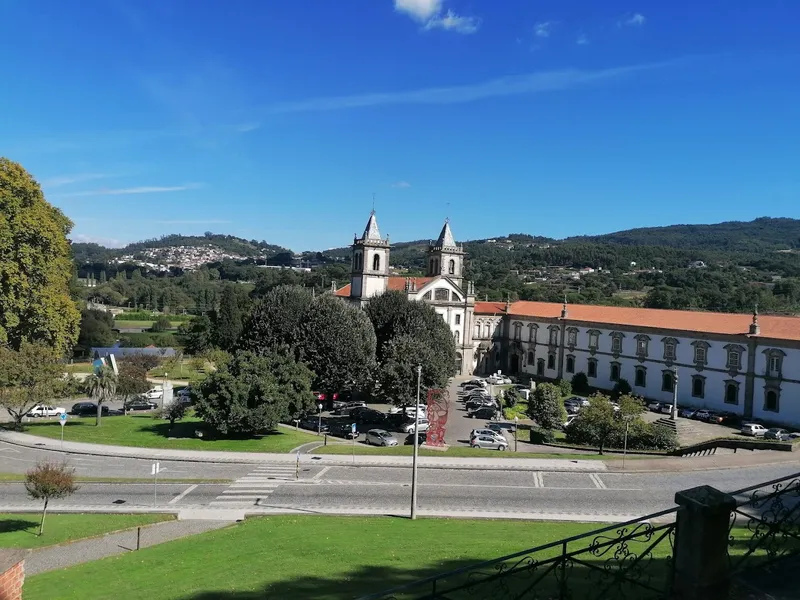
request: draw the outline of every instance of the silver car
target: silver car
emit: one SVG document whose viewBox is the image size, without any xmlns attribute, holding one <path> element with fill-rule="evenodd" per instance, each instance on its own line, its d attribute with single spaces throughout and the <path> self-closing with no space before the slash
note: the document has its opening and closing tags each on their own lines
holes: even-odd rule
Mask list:
<svg viewBox="0 0 800 600">
<path fill-rule="evenodd" d="M 419 428 L 419 432 L 426 432 L 429 427 L 429 420 L 426 418 L 419 418 L 418 421 Z M 401 430 L 406 433 L 414 433 L 415 427 L 415 421 L 413 420 L 401 426 Z"/>
<path fill-rule="evenodd" d="M 499 437 L 480 435 L 470 439 L 470 445 L 472 448 L 491 449 L 495 449 L 501 451 L 505 451 L 508 446 L 507 442 L 498 438 Z"/>
<path fill-rule="evenodd" d="M 507 439 L 500 433 L 492 429 L 488 428 L 484 428 L 482 429 L 475 429 L 471 431 L 470 438 L 471 440 L 477 437 L 482 436 L 491 437 L 496 438 L 499 442 L 507 443 Z"/>
<path fill-rule="evenodd" d="M 398 440 L 393 437 L 388 431 L 380 429 L 373 429 L 368 431 L 365 437 L 365 440 L 368 445 L 373 445 L 390 447 L 398 445 Z"/>
</svg>

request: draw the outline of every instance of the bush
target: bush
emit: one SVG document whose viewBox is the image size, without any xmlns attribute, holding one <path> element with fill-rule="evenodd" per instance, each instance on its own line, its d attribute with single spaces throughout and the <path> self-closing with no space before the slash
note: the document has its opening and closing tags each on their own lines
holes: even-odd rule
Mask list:
<svg viewBox="0 0 800 600">
<path fill-rule="evenodd" d="M 169 318 L 163 315 L 157 318 L 151 327 L 149 331 L 156 333 L 162 333 L 167 331 L 171 329 L 172 325 Z"/>
<path fill-rule="evenodd" d="M 612 391 L 612 398 L 616 399 L 622 396 L 629 395 L 631 394 L 632 388 L 629 382 L 626 379 L 622 378 L 617 381 Z"/>
<path fill-rule="evenodd" d="M 503 392 L 503 406 L 507 408 L 512 408 L 518 404 L 521 399 L 521 395 L 519 393 L 516 389 L 511 388 Z"/>
<path fill-rule="evenodd" d="M 170 428 L 174 427 L 176 421 L 183 419 L 186 414 L 187 408 L 186 404 L 185 404 L 179 400 L 175 400 L 158 411 L 155 416 L 162 419 L 168 420 L 170 423 Z"/>
<path fill-rule="evenodd" d="M 577 394 L 583 395 L 587 395 L 590 391 L 590 387 L 587 375 L 583 372 L 579 372 L 574 375 L 572 379 L 571 386 L 573 391 Z"/>
<path fill-rule="evenodd" d="M 572 384 L 568 380 L 562 379 L 555 382 L 560 391 L 562 397 L 570 396 L 572 394 L 573 388 Z"/>
</svg>

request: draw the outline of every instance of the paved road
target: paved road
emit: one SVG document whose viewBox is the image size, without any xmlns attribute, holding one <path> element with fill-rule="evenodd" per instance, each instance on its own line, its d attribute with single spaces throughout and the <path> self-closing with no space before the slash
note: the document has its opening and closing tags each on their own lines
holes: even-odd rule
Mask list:
<svg viewBox="0 0 800 600">
<path fill-rule="evenodd" d="M 728 491 L 791 474 L 798 468 L 788 465 L 703 472 L 666 473 L 607 473 L 533 472 L 425 469 L 419 472 L 419 506 L 421 510 L 442 511 L 485 511 L 550 515 L 581 515 L 601 517 L 605 515 L 636 516 L 671 507 L 676 491 L 706 484 Z M 295 481 L 286 465 L 258 465 L 231 485 L 215 484 L 160 484 L 158 505 L 167 507 L 198 506 L 241 508 L 256 507 L 315 511 L 323 509 L 400 511 L 408 508 L 410 496 L 410 474 L 408 469 L 361 467 L 313 467 L 301 473 L 301 480 Z M 69 499 L 56 502 L 52 506 L 148 507 L 153 505 L 153 484 L 86 484 Z M 27 499 L 22 484 L 1 484 L 0 489 L 0 506 L 39 506 Z"/>
</svg>

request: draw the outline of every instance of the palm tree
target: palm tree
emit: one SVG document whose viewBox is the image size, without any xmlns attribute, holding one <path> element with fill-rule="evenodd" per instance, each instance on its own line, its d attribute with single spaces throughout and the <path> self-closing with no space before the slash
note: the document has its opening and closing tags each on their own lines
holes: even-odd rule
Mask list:
<svg viewBox="0 0 800 600">
<path fill-rule="evenodd" d="M 89 377 L 87 383 L 87 391 L 90 397 L 96 401 L 97 405 L 96 426 L 100 426 L 101 422 L 101 412 L 103 402 L 113 397 L 116 393 L 117 377 L 112 368 L 108 366 L 103 366 L 96 372 Z"/>
</svg>

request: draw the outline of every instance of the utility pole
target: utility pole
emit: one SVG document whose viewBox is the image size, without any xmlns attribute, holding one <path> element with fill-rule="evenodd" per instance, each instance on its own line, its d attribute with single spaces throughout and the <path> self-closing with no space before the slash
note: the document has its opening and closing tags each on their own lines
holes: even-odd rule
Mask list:
<svg viewBox="0 0 800 600">
<path fill-rule="evenodd" d="M 419 447 L 419 439 L 418 435 L 419 417 L 420 392 L 421 384 L 421 364 L 416 367 L 417 377 L 417 395 L 415 415 L 414 437 L 412 467 L 412 485 L 410 519 L 416 520 L 417 496 L 417 462 Z"/>
<path fill-rule="evenodd" d="M 670 416 L 671 420 L 676 420 L 677 416 L 678 389 L 678 380 L 679 380 L 677 367 L 674 367 L 673 374 L 673 402 L 671 414 Z"/>
</svg>

